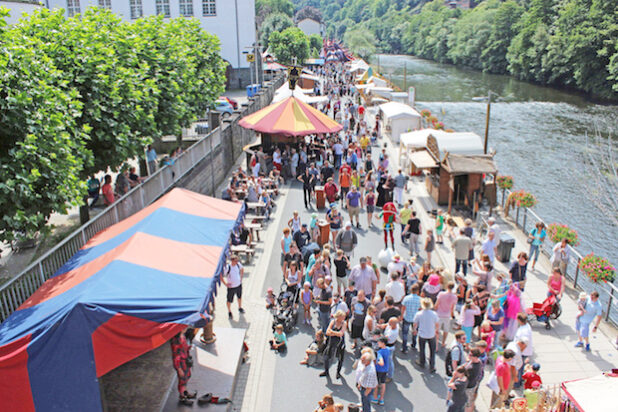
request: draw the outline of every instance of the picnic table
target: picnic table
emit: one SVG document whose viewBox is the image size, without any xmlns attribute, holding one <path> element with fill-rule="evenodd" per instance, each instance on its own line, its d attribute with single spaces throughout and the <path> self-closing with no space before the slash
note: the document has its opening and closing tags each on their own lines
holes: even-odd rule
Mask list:
<svg viewBox="0 0 618 412">
<path fill-rule="evenodd" d="M 251 222 L 249 223 L 245 223 L 245 227 L 250 230 L 252 234 L 255 232 L 257 240 L 260 241 L 260 236 L 259 234 L 262 229 L 262 227 L 261 223 L 255 223 Z"/>
<path fill-rule="evenodd" d="M 231 252 L 238 255 L 243 254 L 245 257 L 245 261 L 248 262 L 254 256 L 255 252 L 255 251 L 251 246 L 245 245 L 232 245 L 230 248 Z"/>
<path fill-rule="evenodd" d="M 261 202 L 248 202 L 246 203 L 247 209 L 254 209 L 258 211 L 266 207 L 266 204 L 265 204 Z"/>
</svg>

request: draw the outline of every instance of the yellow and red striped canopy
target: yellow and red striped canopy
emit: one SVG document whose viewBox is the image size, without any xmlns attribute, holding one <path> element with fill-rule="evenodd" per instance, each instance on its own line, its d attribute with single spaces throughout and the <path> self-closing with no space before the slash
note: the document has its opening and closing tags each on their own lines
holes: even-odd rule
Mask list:
<svg viewBox="0 0 618 412">
<path fill-rule="evenodd" d="M 292 96 L 247 116 L 240 120 L 239 124 L 243 127 L 263 133 L 288 136 L 303 136 L 313 134 L 333 133 L 343 129 L 341 125 L 316 109 Z"/>
</svg>

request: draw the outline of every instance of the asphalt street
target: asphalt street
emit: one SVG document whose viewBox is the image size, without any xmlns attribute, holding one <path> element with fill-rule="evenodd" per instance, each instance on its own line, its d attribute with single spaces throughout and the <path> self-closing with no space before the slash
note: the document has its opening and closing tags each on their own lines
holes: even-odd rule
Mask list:
<svg viewBox="0 0 618 412">
<path fill-rule="evenodd" d="M 314 313 L 311 327 L 302 323 L 302 313 L 299 313 L 299 323 L 293 332 L 288 335 L 288 352 L 277 357 L 272 397 L 272 411 L 310 411 L 315 409 L 317 402 L 324 394 L 332 393 L 336 400 L 346 405 L 360 401 L 355 385 L 352 365 L 357 356 L 350 348 L 351 342 L 347 340 L 344 366 L 342 371 L 343 379 L 339 380 L 335 379 L 336 365 L 331 366 L 332 381 L 318 376 L 324 369 L 320 367 L 309 367 L 298 364 L 303 358 L 305 350 L 312 340 L 318 323 Z M 437 372 L 432 374 L 426 369 L 421 369 L 414 363 L 418 354 L 413 350 L 404 355 L 398 342 L 395 354 L 395 372 L 393 381 L 387 385 L 384 407 L 375 405 L 376 411 L 426 411 L 434 409 L 440 410 L 445 409 L 446 381 L 444 377 L 444 351 L 440 351 L 436 364 Z M 372 256 L 376 262 L 378 253 L 383 248 L 383 237 L 381 227 L 374 217 L 374 225 L 368 229 L 366 223 L 366 213 L 361 211 L 361 229 L 354 229 L 358 235 L 359 241 L 351 263 L 356 265 L 360 256 Z M 295 209 L 299 211 L 303 222 L 309 223 L 313 209 L 305 209 L 301 184 L 297 181 L 291 185 L 289 193 L 284 202 L 279 202 L 277 206 L 283 208 L 283 216 L 277 229 L 280 235 Z M 266 289 L 271 286 L 277 292 L 283 278 L 280 266 L 280 248 L 278 240 L 274 245 L 262 294 L 266 296 Z M 409 255 L 407 247 L 396 240 L 396 248 L 403 258 L 407 259 Z M 386 285 L 386 272 L 381 272 L 380 285 Z M 318 211 L 319 218 L 324 217 L 326 210 Z M 343 210 L 344 217 L 348 218 L 347 213 Z M 400 233 L 397 227 L 396 236 Z"/>
</svg>

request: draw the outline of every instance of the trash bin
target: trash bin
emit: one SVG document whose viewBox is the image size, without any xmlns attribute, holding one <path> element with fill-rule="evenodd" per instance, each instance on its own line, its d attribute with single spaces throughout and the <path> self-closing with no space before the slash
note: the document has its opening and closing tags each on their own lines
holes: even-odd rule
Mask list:
<svg viewBox="0 0 618 412">
<path fill-rule="evenodd" d="M 330 223 L 323 219 L 318 220 L 319 234 L 318 244 L 321 246 L 329 242 L 330 234 Z"/>
<path fill-rule="evenodd" d="M 498 259 L 502 262 L 509 262 L 511 257 L 511 252 L 515 245 L 515 238 L 510 235 L 511 234 L 505 233 L 501 233 L 500 238 L 500 242 L 497 249 L 498 255 Z"/>
<path fill-rule="evenodd" d="M 255 94 L 255 87 L 254 89 L 253 85 L 249 85 L 247 86 L 246 87 L 247 93 L 247 97 L 253 97 Z"/>
<path fill-rule="evenodd" d="M 315 189 L 316 199 L 316 205 L 317 209 L 321 209 L 325 207 L 325 197 L 324 186 L 315 186 L 314 191 Z"/>
</svg>

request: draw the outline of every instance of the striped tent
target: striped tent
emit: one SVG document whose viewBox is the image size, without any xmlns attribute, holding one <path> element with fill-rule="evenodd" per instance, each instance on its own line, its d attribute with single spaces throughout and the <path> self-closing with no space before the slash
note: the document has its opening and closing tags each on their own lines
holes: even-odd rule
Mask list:
<svg viewBox="0 0 618 412">
<path fill-rule="evenodd" d="M 333 133 L 341 130 L 342 126 L 338 123 L 321 112 L 300 100 L 292 96 L 269 106 L 243 118 L 239 123 L 242 127 L 267 134 L 289 136 L 303 136 L 313 134 L 318 134 Z"/>
<path fill-rule="evenodd" d="M 174 189 L 156 202 L 130 217 L 97 234 L 10 316 L 0 327 L 0 411 L 98 411 L 102 409 L 98 378 L 117 367 L 163 344 L 186 326 L 203 322 L 224 265 L 230 234 L 243 213 L 243 206 L 181 189 Z"/>
</svg>

